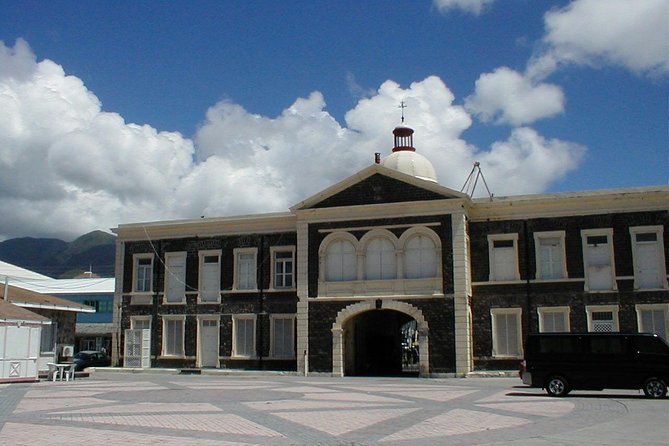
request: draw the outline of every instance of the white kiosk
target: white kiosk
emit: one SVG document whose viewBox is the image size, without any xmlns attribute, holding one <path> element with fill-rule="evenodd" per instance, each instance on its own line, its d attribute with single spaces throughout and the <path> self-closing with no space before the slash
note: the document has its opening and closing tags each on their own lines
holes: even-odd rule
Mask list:
<svg viewBox="0 0 669 446">
<path fill-rule="evenodd" d="M 38 360 L 40 353 L 40 345 L 42 325 L 51 323 L 47 318 L 0 299 L 0 382 L 38 381 Z"/>
</svg>

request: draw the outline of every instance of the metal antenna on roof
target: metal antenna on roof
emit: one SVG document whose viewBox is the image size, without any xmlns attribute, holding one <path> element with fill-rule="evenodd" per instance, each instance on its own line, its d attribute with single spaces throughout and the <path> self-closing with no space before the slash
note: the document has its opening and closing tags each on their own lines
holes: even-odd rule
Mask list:
<svg viewBox="0 0 669 446">
<path fill-rule="evenodd" d="M 400 106 L 397 107 L 401 109 L 401 122 L 404 123 L 404 108 L 408 107 L 404 101 L 401 101 Z"/>
<path fill-rule="evenodd" d="M 479 177 L 482 179 L 490 200 L 491 202 L 493 199 L 493 194 L 491 193 L 480 167 L 480 163 L 476 161 L 460 192 L 464 192 L 470 196 L 473 197 L 478 181 Z"/>
</svg>

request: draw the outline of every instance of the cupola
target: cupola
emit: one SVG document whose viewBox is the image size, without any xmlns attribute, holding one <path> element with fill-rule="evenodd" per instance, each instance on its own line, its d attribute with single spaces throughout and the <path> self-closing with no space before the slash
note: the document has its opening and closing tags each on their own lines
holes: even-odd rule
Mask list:
<svg viewBox="0 0 669 446">
<path fill-rule="evenodd" d="M 384 159 L 382 165 L 385 167 L 390 168 L 423 180 L 431 181 L 437 183 L 437 178 L 436 171 L 429 160 L 423 156 L 417 153 L 413 143 L 413 129 L 404 125 L 400 125 L 393 130 L 394 140 L 394 146 L 390 155 Z"/>
</svg>

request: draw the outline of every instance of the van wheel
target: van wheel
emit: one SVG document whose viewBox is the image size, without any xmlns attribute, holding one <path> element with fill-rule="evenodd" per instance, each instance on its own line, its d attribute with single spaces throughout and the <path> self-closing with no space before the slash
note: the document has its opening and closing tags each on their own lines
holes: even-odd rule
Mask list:
<svg viewBox="0 0 669 446">
<path fill-rule="evenodd" d="M 646 380 L 643 387 L 644 394 L 648 397 L 657 399 L 666 397 L 667 392 L 667 387 L 665 383 L 660 378 L 653 377 Z"/>
<path fill-rule="evenodd" d="M 549 396 L 556 397 L 563 397 L 567 395 L 570 390 L 567 381 L 564 377 L 560 376 L 554 376 L 549 378 L 546 384 L 545 389 Z"/>
</svg>

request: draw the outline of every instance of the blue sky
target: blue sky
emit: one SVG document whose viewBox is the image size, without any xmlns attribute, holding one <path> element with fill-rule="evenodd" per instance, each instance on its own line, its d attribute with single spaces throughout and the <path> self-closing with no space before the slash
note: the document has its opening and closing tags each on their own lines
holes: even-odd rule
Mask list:
<svg viewBox="0 0 669 446">
<path fill-rule="evenodd" d="M 0 180 L 2 200 L 24 210 L 17 215 L 0 217 L 0 238 L 49 235 L 66 237 L 131 221 L 280 211 L 371 163 L 374 151 L 389 154 L 392 128 L 399 123 L 399 100 L 407 100 L 407 123 L 416 129 L 415 146 L 435 164 L 441 185 L 460 189 L 475 159 L 480 162 L 492 191 L 498 195 L 582 190 L 667 184 L 669 172 L 667 113 L 667 19 L 669 4 L 663 0 L 538 0 L 306 1 L 77 2 L 0 0 L 0 100 L 10 123 L 0 127 L 0 169 L 16 173 Z M 26 184 L 30 171 L 37 172 L 38 182 Z"/>
</svg>

